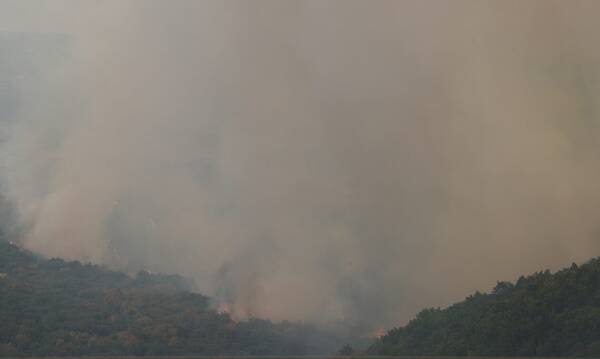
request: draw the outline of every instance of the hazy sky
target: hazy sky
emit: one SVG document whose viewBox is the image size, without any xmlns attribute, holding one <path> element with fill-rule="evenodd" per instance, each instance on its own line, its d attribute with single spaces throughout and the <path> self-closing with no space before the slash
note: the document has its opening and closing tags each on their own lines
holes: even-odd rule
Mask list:
<svg viewBox="0 0 600 359">
<path fill-rule="evenodd" d="M 6 195 L 15 203 L 24 227 L 23 245 L 47 255 L 93 261 L 131 272 L 141 268 L 185 274 L 196 279 L 200 290 L 227 304 L 238 317 L 252 315 L 275 319 L 346 320 L 369 329 L 403 323 L 424 306 L 445 306 L 477 290 L 489 290 L 496 282 L 546 268 L 556 269 L 600 254 L 600 154 L 598 104 L 600 88 L 599 2 L 539 0 L 289 1 L 67 0 L 38 1 L 0 0 L 0 61 L 11 54 L 24 62 L 13 66 L 10 90 L 0 95 L 18 99 L 15 110 L 1 112 L 10 124 L 3 129 L 2 176 Z"/>
</svg>

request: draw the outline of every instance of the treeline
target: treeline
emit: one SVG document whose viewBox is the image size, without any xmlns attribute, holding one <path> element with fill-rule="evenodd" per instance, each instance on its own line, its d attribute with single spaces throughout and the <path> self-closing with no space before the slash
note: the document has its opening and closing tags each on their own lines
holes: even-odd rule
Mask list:
<svg viewBox="0 0 600 359">
<path fill-rule="evenodd" d="M 342 346 L 341 338 L 306 324 L 286 322 L 276 323 L 258 319 L 236 322 L 227 313 L 219 313 L 212 308 L 208 297 L 189 291 L 190 283 L 178 276 L 158 275 L 143 271 L 133 277 L 94 265 L 40 257 L 0 239 L 0 356 L 20 356 L 229 355 L 301 355 L 332 354 Z M 393 329 L 379 339 L 367 350 L 367 354 L 413 356 L 579 356 L 600 357 L 600 257 L 579 266 L 575 265 L 555 273 L 546 271 L 519 278 L 516 283 L 499 282 L 491 293 L 477 293 L 445 309 L 433 308 L 424 310 L 405 326 Z M 353 355 L 355 351 L 349 346 L 340 349 L 338 354 Z"/>
<path fill-rule="evenodd" d="M 371 347 L 368 352 L 376 355 L 431 356 L 589 356 L 600 357 L 600 257 L 579 266 L 575 265 L 553 274 L 548 271 L 540 272 L 527 277 L 520 277 L 516 283 L 499 282 L 492 292 L 487 294 L 477 293 L 446 309 L 425 309 L 405 326 L 391 330 Z"/>
<path fill-rule="evenodd" d="M 212 310 L 207 297 L 187 291 L 188 283 L 179 276 L 156 275 L 141 271 L 135 278 L 97 266 L 54 259 L 46 260 L 0 239 L 0 356 L 163 355 L 290 355 L 323 354 L 334 352 L 340 345 L 335 338 L 308 325 L 286 322 L 278 323 L 257 319 L 240 322 L 233 321 L 228 314 Z"/>
</svg>

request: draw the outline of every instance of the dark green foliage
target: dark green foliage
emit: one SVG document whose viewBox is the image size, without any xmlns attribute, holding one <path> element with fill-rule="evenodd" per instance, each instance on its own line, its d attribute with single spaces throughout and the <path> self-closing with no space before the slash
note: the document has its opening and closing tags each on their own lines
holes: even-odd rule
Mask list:
<svg viewBox="0 0 600 359">
<path fill-rule="evenodd" d="M 483 356 L 598 356 L 600 352 L 600 257 L 579 267 L 574 264 L 569 268 L 552 274 L 548 271 L 540 272 L 528 277 L 521 277 L 515 284 L 500 281 L 490 294 L 477 293 L 446 309 L 425 309 L 404 327 L 393 329 L 380 339 L 369 349 L 369 353 L 381 355 L 433 355 L 456 356 L 470 355 Z"/>
<path fill-rule="evenodd" d="M 94 265 L 69 262 L 58 259 L 46 260 L 0 239 L 0 356 L 141 355 L 214 355 L 218 354 L 239 355 L 288 355 L 321 354 L 333 351 L 338 346 L 338 342 L 328 341 L 318 342 L 312 339 L 324 335 L 310 326 L 286 322 L 275 324 L 269 321 L 255 319 L 237 323 L 226 314 L 220 314 L 210 308 L 208 297 L 186 291 L 188 283 L 179 276 L 156 275 L 141 271 L 135 278 Z"/>
</svg>

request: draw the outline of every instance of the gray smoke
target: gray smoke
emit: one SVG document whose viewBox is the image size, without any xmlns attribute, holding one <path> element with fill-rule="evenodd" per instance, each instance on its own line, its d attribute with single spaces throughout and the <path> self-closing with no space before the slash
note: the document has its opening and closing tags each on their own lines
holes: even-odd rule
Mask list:
<svg viewBox="0 0 600 359">
<path fill-rule="evenodd" d="M 67 0 L 25 2 L 0 0 L 0 28 L 8 38 L 18 33 L 60 34 L 62 59 L 50 50 L 33 57 L 45 78 L 17 78 L 18 109 L 10 113 L 3 148 L 5 195 L 15 203 L 24 228 L 23 245 L 45 254 L 98 262 L 131 272 L 143 268 L 192 276 L 202 291 L 214 295 L 237 315 L 325 322 L 343 320 L 368 330 L 401 323 L 426 306 L 444 306 L 476 290 L 489 290 L 497 280 L 587 259 L 599 253 L 600 156 L 598 104 L 600 91 L 600 47 L 597 43 L 599 2 L 579 0 L 333 1 L 93 1 Z"/>
</svg>

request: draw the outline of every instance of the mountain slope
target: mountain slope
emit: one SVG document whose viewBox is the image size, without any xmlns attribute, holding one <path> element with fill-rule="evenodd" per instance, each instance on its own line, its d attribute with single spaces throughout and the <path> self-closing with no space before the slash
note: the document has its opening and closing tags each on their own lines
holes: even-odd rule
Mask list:
<svg viewBox="0 0 600 359">
<path fill-rule="evenodd" d="M 499 282 L 490 294 L 477 293 L 445 309 L 425 309 L 404 327 L 393 329 L 369 348 L 369 354 L 388 355 L 445 355 L 526 356 L 600 356 L 600 257 L 590 261 L 579 267 L 574 264 L 570 267 L 553 274 L 548 271 L 540 272 L 527 277 L 522 277 L 515 283 Z"/>
<path fill-rule="evenodd" d="M 307 325 L 286 322 L 275 324 L 269 321 L 257 319 L 236 323 L 226 313 L 219 313 L 209 307 L 209 297 L 187 291 L 186 281 L 177 276 L 155 275 L 141 271 L 135 278 L 97 266 L 54 259 L 46 260 L 9 243 L 0 240 L 0 332 L 0 356 L 131 355 L 214 355 L 218 354 L 241 355 L 287 355 L 320 354 L 332 352 L 341 344 L 334 338 Z"/>
</svg>

